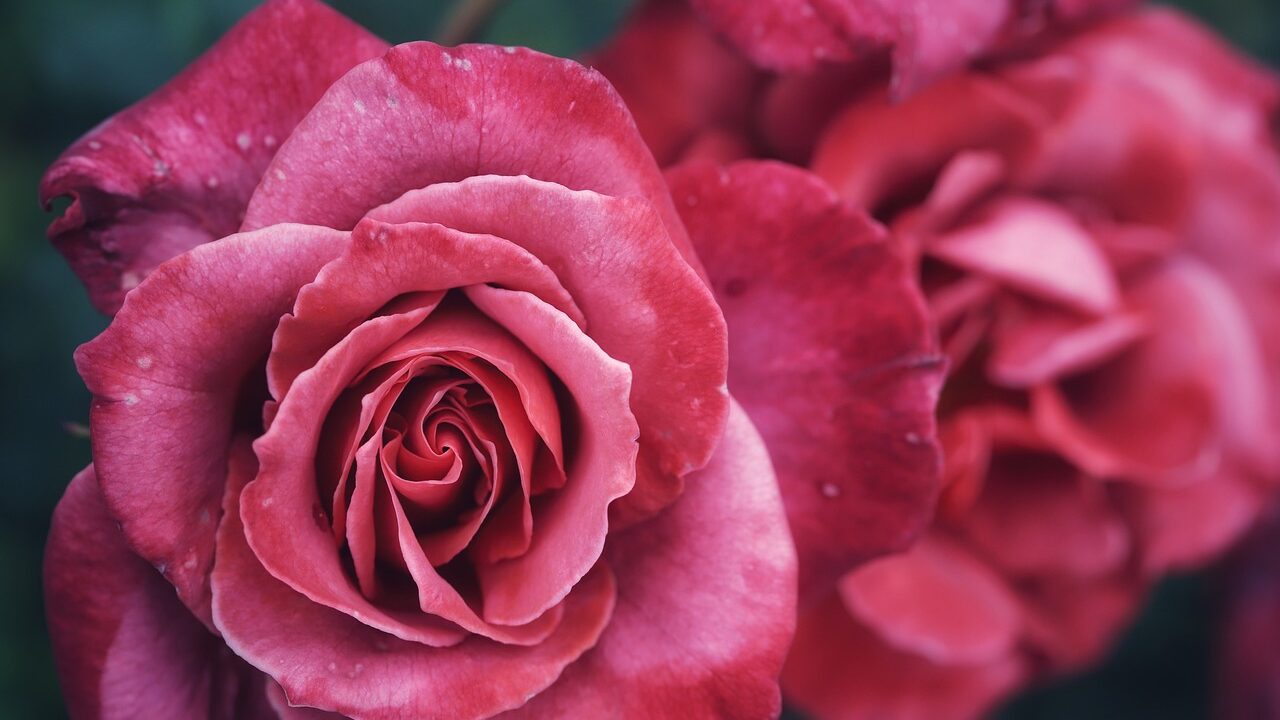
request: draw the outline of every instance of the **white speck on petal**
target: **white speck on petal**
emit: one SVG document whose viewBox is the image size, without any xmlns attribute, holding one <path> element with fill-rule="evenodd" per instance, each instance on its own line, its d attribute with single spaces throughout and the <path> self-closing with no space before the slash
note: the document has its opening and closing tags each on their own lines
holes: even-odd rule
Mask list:
<svg viewBox="0 0 1280 720">
<path fill-rule="evenodd" d="M 507 46 L 503 48 L 503 52 L 507 54 L 514 54 L 517 50 L 517 48 L 513 46 Z"/>
<path fill-rule="evenodd" d="M 470 60 L 465 58 L 461 58 L 456 61 L 457 67 L 461 70 L 466 71 L 470 71 L 472 68 L 472 64 Z"/>
<path fill-rule="evenodd" d="M 151 356 L 141 356 L 136 359 L 136 364 L 140 369 L 147 370 L 152 366 L 153 362 Z"/>
<path fill-rule="evenodd" d="M 136 394 L 132 393 L 126 393 L 122 398 L 125 405 L 131 406 L 135 405 L 139 402 L 139 398 Z"/>
<path fill-rule="evenodd" d="M 835 498 L 840 496 L 841 492 L 840 488 L 832 482 L 825 482 L 820 485 L 820 490 L 823 496 L 829 498 Z"/>
<path fill-rule="evenodd" d="M 568 107 L 568 111 L 571 113 L 576 106 L 576 100 L 570 102 Z"/>
<path fill-rule="evenodd" d="M 156 159 L 153 164 L 153 173 L 157 176 L 162 177 L 167 175 L 169 171 L 169 166 L 161 160 Z"/>
<path fill-rule="evenodd" d="M 263 142 L 264 146 L 268 148 L 272 148 L 277 144 L 277 140 L 274 136 L 269 134 L 264 137 Z"/>
<path fill-rule="evenodd" d="M 387 96 L 386 101 L 386 105 L 391 108 L 394 108 L 398 106 L 398 100 L 393 96 Z"/>
<path fill-rule="evenodd" d="M 101 150 L 103 146 L 99 141 L 93 140 L 88 143 L 89 147 L 93 150 Z"/>
<path fill-rule="evenodd" d="M 141 277 L 137 272 L 129 271 L 121 273 L 121 288 L 126 291 L 136 288 L 141 283 Z"/>
<path fill-rule="evenodd" d="M 282 170 L 277 168 L 274 172 L 274 175 L 278 180 L 283 181 L 286 179 L 286 173 Z"/>
<path fill-rule="evenodd" d="M 206 181 L 206 187 L 210 189 L 215 189 L 220 186 L 220 181 L 215 177 L 210 176 Z"/>
<path fill-rule="evenodd" d="M 252 137 L 246 132 L 240 132 L 236 138 L 236 142 L 239 148 L 243 151 L 249 150 L 252 144 Z"/>
<path fill-rule="evenodd" d="M 268 498 L 263 499 L 262 504 L 261 502 L 262 507 L 267 508 L 272 506 L 274 502 L 274 498 L 270 497 L 266 497 Z"/>
<path fill-rule="evenodd" d="M 354 107 L 357 112 L 362 114 L 366 112 L 366 108 L 364 104 L 361 100 L 358 99 L 353 102 Z"/>
<path fill-rule="evenodd" d="M 905 441 L 910 444 L 919 444 L 923 442 L 923 438 L 917 433 L 913 432 L 907 432 L 904 436 Z"/>
<path fill-rule="evenodd" d="M 453 64 L 453 57 L 447 52 L 442 52 L 442 59 L 443 63 L 447 68 Z"/>
</svg>

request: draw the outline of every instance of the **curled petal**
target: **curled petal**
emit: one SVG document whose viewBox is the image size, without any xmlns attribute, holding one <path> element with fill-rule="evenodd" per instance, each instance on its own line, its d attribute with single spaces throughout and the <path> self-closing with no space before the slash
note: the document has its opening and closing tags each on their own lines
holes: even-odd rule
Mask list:
<svg viewBox="0 0 1280 720">
<path fill-rule="evenodd" d="M 915 654 L 894 649 L 871 629 L 851 616 L 834 592 L 826 599 L 800 616 L 795 642 L 781 678 L 786 699 L 817 720 L 974 720 L 1024 680 L 1030 670 L 1016 654 L 1004 654 L 984 663 L 940 664 Z"/>
<path fill-rule="evenodd" d="M 581 310 L 586 332 L 608 355 L 630 366 L 633 375 L 632 408 L 641 429 L 641 453 L 664 475 L 678 477 L 704 464 L 718 440 L 729 403 L 724 389 L 727 355 L 725 323 L 712 295 L 670 245 L 659 218 L 645 202 L 634 198 L 613 198 L 586 191 L 573 192 L 559 186 L 524 178 L 484 177 L 412 191 L 397 200 L 370 213 L 369 218 L 389 222 L 434 222 L 465 232 L 495 235 L 525 249 L 552 270 Z M 651 473 L 637 479 L 638 486 L 615 510 L 632 516 L 648 514 L 670 502 L 679 490 L 679 483 L 668 480 L 652 483 Z"/>
<path fill-rule="evenodd" d="M 50 237 L 88 288 L 93 303 L 105 313 L 115 313 L 126 294 L 159 264 L 198 245 L 229 235 L 239 229 L 249 198 L 278 147 L 330 85 L 351 67 L 385 52 L 387 45 L 317 0 L 272 0 L 246 17 L 209 51 L 163 88 L 99 126 L 71 146 L 45 173 L 39 193 L 46 206 L 56 196 L 71 195 L 73 203 L 49 228 Z"/>
<path fill-rule="evenodd" d="M 673 243 L 693 268 L 699 266 L 655 164 L 624 104 L 601 74 L 576 63 L 524 49 L 471 44 L 447 49 L 425 41 L 395 46 L 381 58 L 360 65 L 335 83 L 280 149 L 249 204 L 243 227 L 253 228 L 281 222 L 305 222 L 346 229 L 353 227 L 369 209 L 390 201 L 409 190 L 479 175 L 524 175 L 577 190 L 592 190 L 606 195 L 643 197 L 658 211 Z"/>
<path fill-rule="evenodd" d="M 170 717 L 206 717 L 210 720 L 273 719 L 260 675 L 231 655 L 173 594 L 173 589 L 153 568 L 130 550 L 102 498 L 92 466 L 76 476 L 56 509 L 45 557 L 46 609 L 58 672 L 70 714 L 77 718 L 166 716 Z"/>
<path fill-rule="evenodd" d="M 167 262 L 133 292 L 104 334 L 77 350 L 76 364 L 94 398 L 90 416 L 96 470 L 104 496 L 131 547 L 165 574 L 187 605 L 208 622 L 208 580 L 230 439 L 237 423 L 237 395 L 247 375 L 265 359 L 277 320 L 293 305 L 297 291 L 347 244 L 347 233 L 304 226 L 280 225 L 210 243 Z"/>
<path fill-rule="evenodd" d="M 777 716 L 780 706 L 776 679 L 795 624 L 795 561 L 765 447 L 744 413 L 734 405 L 722 442 L 706 468 L 691 475 L 688 488 L 676 503 L 660 515 L 612 536 L 605 556 L 618 575 L 618 604 L 612 620 L 595 648 L 568 669 L 558 682 L 524 707 L 502 718 L 617 717 L 622 710 L 626 716 L 653 718 L 752 718 Z"/>
<path fill-rule="evenodd" d="M 1018 600 L 1002 578 L 960 545 L 929 536 L 905 554 L 879 559 L 845 576 L 839 584 L 840 595 L 852 614 L 880 634 L 889 645 L 940 664 L 993 662 L 1011 651 L 1020 629 Z"/>
<path fill-rule="evenodd" d="M 316 604 L 267 573 L 246 541 L 239 513 L 241 489 L 254 472 L 252 454 L 246 454 L 228 479 L 224 521 L 219 528 L 217 563 L 213 574 L 215 623 L 232 649 L 278 682 L 291 702 L 375 720 L 410 717 L 431 719 L 484 718 L 519 705 L 555 681 L 565 667 L 595 643 L 613 611 L 615 586 L 611 572 L 601 564 L 577 585 L 566 604 L 562 621 L 548 638 L 533 647 L 505 645 L 474 635 L 453 647 L 435 647 L 388 635 L 344 613 Z"/>
</svg>

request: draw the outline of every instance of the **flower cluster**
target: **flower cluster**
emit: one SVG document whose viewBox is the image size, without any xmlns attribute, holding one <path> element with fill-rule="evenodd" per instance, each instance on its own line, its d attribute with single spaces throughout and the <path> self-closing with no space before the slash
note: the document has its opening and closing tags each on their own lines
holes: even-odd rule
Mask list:
<svg viewBox="0 0 1280 720">
<path fill-rule="evenodd" d="M 630 718 L 777 717 L 784 701 L 815 718 L 960 720 L 981 715 L 1019 687 L 1099 658 L 1162 575 L 1211 562 L 1266 513 L 1280 477 L 1280 143 L 1280 83 L 1183 16 L 1122 1 L 986 2 L 799 0 L 645 2 L 587 65 L 522 48 L 418 42 L 391 47 L 315 0 L 269 0 L 172 82 L 77 140 L 46 172 L 40 195 L 72 198 L 49 234 L 112 324 L 75 357 L 90 392 L 93 463 L 73 480 L 56 512 L 44 566 L 51 637 L 73 717 Z"/>
</svg>

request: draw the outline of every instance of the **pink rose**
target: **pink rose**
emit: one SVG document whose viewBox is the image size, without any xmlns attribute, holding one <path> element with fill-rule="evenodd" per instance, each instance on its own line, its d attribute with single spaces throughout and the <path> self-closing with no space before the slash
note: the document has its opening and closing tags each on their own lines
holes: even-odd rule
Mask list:
<svg viewBox="0 0 1280 720">
<path fill-rule="evenodd" d="M 969 718 L 1030 680 L 1088 663 L 1106 648 L 1153 579 L 1172 569 L 1195 567 L 1211 559 L 1249 527 L 1280 476 L 1275 438 L 1280 430 L 1280 331 L 1274 311 L 1280 280 L 1280 164 L 1273 127 L 1280 85 L 1196 26 L 1168 11 L 1149 11 L 1101 25 L 1029 57 L 954 76 L 899 104 L 873 92 L 849 104 L 821 135 L 812 165 L 845 198 L 890 223 L 906 254 L 916 258 L 951 371 L 939 403 L 940 434 L 946 454 L 945 492 L 931 532 L 906 555 L 877 561 L 844 577 L 822 605 L 803 613 L 783 681 L 792 700 L 818 717 Z"/>
<path fill-rule="evenodd" d="M 1074 36 L 1019 40 L 1019 53 L 988 56 L 978 69 L 956 72 L 904 99 L 873 61 L 823 65 L 806 74 L 754 75 L 746 93 L 697 96 L 717 104 L 677 123 L 641 125 L 649 142 L 682 138 L 671 159 L 755 156 L 806 161 L 844 200 L 889 225 L 898 251 L 917 271 L 929 296 L 929 312 L 950 365 L 938 412 L 946 484 L 936 519 L 923 539 L 904 555 L 877 560 L 833 583 L 802 586 L 801 621 L 782 684 L 796 705 L 819 718 L 963 718 L 979 716 L 1001 698 L 1036 678 L 1083 665 L 1103 651 L 1161 573 L 1205 564 L 1250 526 L 1280 475 L 1275 439 L 1280 429 L 1280 315 L 1280 158 L 1275 132 L 1280 84 L 1189 21 L 1167 11 L 1147 11 L 1086 28 Z M 703 87 L 738 86 L 743 76 L 687 12 L 639 13 L 621 36 L 702 37 L 678 45 Z M 810 232 L 780 233 L 760 221 L 736 223 L 720 254 L 706 248 L 677 190 L 677 200 L 712 279 L 730 276 L 778 237 L 793 256 L 815 255 Z M 671 117 L 638 55 L 620 40 L 604 50 L 605 67 L 638 117 Z M 790 342 L 731 343 L 730 386 L 751 412 L 751 392 L 733 382 L 743 363 L 782 368 L 792 361 Z M 792 520 L 805 579 L 807 548 L 857 542 L 864 523 L 808 528 Z M 749 331 L 736 324 L 733 294 L 715 284 L 733 339 L 748 331 L 767 337 L 797 313 L 742 312 Z M 815 471 L 784 458 L 771 417 L 752 412 L 777 463 L 785 499 Z M 825 27 L 833 15 L 805 12 L 797 5 L 765 27 L 757 55 L 774 39 Z M 829 299 L 810 312 L 819 327 L 857 331 L 857 315 L 833 311 Z M 758 3 L 730 18 L 708 2 L 701 5 L 711 25 L 781 10 L 781 3 Z M 840 459 L 847 446 L 835 431 L 817 437 L 828 449 L 808 449 L 815 456 Z M 811 281 L 788 284 L 789 298 L 832 292 Z M 852 342 L 829 357 L 858 362 L 857 344 Z M 901 76 L 909 47 L 897 44 L 894 70 Z M 854 289 L 865 285 L 860 267 L 842 275 Z M 801 261 L 768 257 L 779 268 Z M 927 5 L 906 3 L 907 16 Z"/>
<path fill-rule="evenodd" d="M 795 621 L 795 559 L 765 445 L 726 391 L 726 328 L 659 172 L 621 101 L 597 72 L 524 49 L 415 43 L 388 48 L 322 6 L 301 0 L 276 0 L 259 9 L 169 86 L 86 135 L 49 170 L 42 194 L 74 197 L 51 231 L 105 310 L 123 302 L 109 328 L 76 355 L 92 393 L 93 465 L 75 478 L 56 513 L 46 559 L 48 615 L 62 682 L 74 717 L 320 717 L 323 710 L 360 718 L 529 716 L 762 717 L 778 712 L 777 677 Z"/>
</svg>

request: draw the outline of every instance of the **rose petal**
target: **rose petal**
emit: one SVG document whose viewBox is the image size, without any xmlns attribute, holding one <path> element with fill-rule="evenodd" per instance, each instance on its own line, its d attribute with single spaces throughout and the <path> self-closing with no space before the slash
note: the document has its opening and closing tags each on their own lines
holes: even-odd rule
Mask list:
<svg viewBox="0 0 1280 720">
<path fill-rule="evenodd" d="M 1228 450 L 1260 462 L 1274 451 L 1266 438 L 1268 403 L 1261 390 L 1268 387 L 1259 350 L 1236 301 L 1222 281 L 1197 262 L 1184 257 L 1153 270 L 1128 288 L 1132 306 L 1144 315 L 1152 333 L 1126 355 L 1057 389 L 1046 386 L 1033 391 L 1033 410 L 1039 430 L 1075 462 L 1098 476 L 1114 475 L 1169 483 L 1206 477 L 1216 472 Z"/>
<path fill-rule="evenodd" d="M 730 388 L 762 432 L 775 463 L 801 561 L 802 597 L 836 579 L 857 562 L 906 544 L 929 520 L 939 487 L 939 452 L 934 436 L 933 411 L 943 370 L 914 279 L 875 225 L 840 201 L 814 176 L 775 163 L 739 163 L 723 171 L 707 164 L 687 164 L 670 172 L 671 185 L 731 327 Z"/>
<path fill-rule="evenodd" d="M 529 550 L 521 557 L 475 568 L 484 596 L 484 617 L 508 624 L 527 622 L 561 600 L 577 580 L 590 569 L 600 555 L 609 529 L 608 505 L 628 493 L 635 484 L 638 426 L 628 407 L 632 380 L 627 366 L 608 357 L 575 324 L 532 294 L 477 284 L 466 289 L 466 296 L 483 312 L 525 344 L 564 385 L 577 408 L 561 410 L 575 419 L 577 451 L 566 469 L 568 476 L 564 488 L 547 495 L 534 514 L 534 530 Z"/>
<path fill-rule="evenodd" d="M 1174 570 L 1190 569 L 1207 563 L 1228 547 L 1249 528 L 1264 506 L 1264 491 L 1247 480 L 1237 469 L 1229 467 L 1216 476 L 1178 487 L 1162 488 L 1118 488 L 1122 506 L 1127 510 L 1139 545 L 1143 570 L 1152 577 Z"/>
<path fill-rule="evenodd" d="M 829 124 L 815 150 L 811 167 L 848 201 L 873 213 L 900 198 L 917 199 L 927 193 L 937 174 L 963 150 L 997 154 L 1008 168 L 1018 168 L 1020 160 L 1041 142 L 1040 137 L 1052 118 L 1043 106 L 1015 92 L 1010 85 L 979 74 L 960 74 L 934 85 L 929 91 L 896 104 L 881 94 L 853 103 Z M 954 112 L 956 107 L 966 108 L 966 112 Z"/>
<path fill-rule="evenodd" d="M 876 560 L 846 575 L 839 583 L 839 593 L 851 613 L 876 631 L 889 645 L 940 664 L 966 664 L 996 661 L 1011 650 L 1020 629 L 1020 613 L 1017 598 L 999 575 L 958 545 L 931 535 L 918 543 L 907 553 Z"/>
<path fill-rule="evenodd" d="M 281 314 L 292 305 L 297 290 L 347 244 L 347 233 L 319 228 L 283 225 L 234 236 L 193 250 L 161 266 L 129 298 L 107 330 L 77 351 L 76 364 L 94 398 L 91 419 L 96 471 L 109 507 L 119 520 L 130 546 L 164 573 L 187 605 L 208 623 L 208 580 L 225 471 L 227 446 L 233 430 L 238 391 L 247 373 L 262 361 L 269 348 L 271 334 Z"/>
<path fill-rule="evenodd" d="M 385 52 L 386 44 L 323 4 L 312 0 L 272 0 L 244 18 L 219 42 L 163 88 L 94 129 L 66 150 L 41 179 L 40 198 L 47 205 L 57 196 L 70 195 L 74 201 L 63 216 L 50 225 L 49 235 L 88 289 L 94 304 L 105 313 L 115 313 L 127 293 L 164 260 L 237 231 L 250 196 L 277 148 L 330 85 L 351 67 Z"/>
<path fill-rule="evenodd" d="M 273 718 L 262 691 L 260 675 L 229 654 L 177 598 L 169 584 L 129 548 L 107 508 L 90 465 L 73 479 L 55 512 L 45 558 L 46 609 L 53 648 L 68 709 L 73 717 L 158 717 L 255 718 Z"/>
<path fill-rule="evenodd" d="M 1131 548 L 1128 529 L 1100 485 L 1087 483 L 1077 470 L 1053 455 L 1005 452 L 996 455 L 989 468 L 981 497 L 961 523 L 968 536 L 980 550 L 1005 572 L 1015 576 L 1032 574 L 1045 576 L 1092 577 L 1121 569 L 1129 557 Z"/>
<path fill-rule="evenodd" d="M 883 0 L 769 0 L 744 5 L 718 0 L 695 0 L 694 4 L 708 20 L 764 68 L 787 71 L 809 71 L 825 62 L 844 62 L 863 59 L 886 47 L 893 50 L 897 92 L 907 94 L 945 71 L 955 69 L 992 43 L 1010 14 L 1010 2 L 976 2 L 933 0 L 894 3 Z"/>
<path fill-rule="evenodd" d="M 936 664 L 923 657 L 895 649 L 850 615 L 834 592 L 829 598 L 801 614 L 794 644 L 781 679 L 787 700 L 816 720 L 931 720 L 978 717 L 1021 682 L 1029 670 L 1016 654 L 1005 654 L 985 663 L 961 664 Z"/>
<path fill-rule="evenodd" d="M 1113 313 L 1098 319 L 1084 317 L 1037 304 L 1033 306 L 1008 302 L 1002 309 L 999 321 L 991 338 L 992 351 L 988 361 L 987 373 L 993 382 L 1009 387 L 1023 388 L 1051 381 L 1086 370 L 1104 362 L 1138 341 L 1149 331 L 1144 318 L 1139 314 L 1128 312 Z"/>
<path fill-rule="evenodd" d="M 759 79 L 749 63 L 717 40 L 682 0 L 651 0 L 640 4 L 606 46 L 588 59 L 590 64 L 605 75 L 630 108 L 640 132 L 660 164 L 665 166 L 683 157 L 710 128 L 732 137 L 747 137 L 750 122 L 751 97 Z"/>
<path fill-rule="evenodd" d="M 445 49 L 429 42 L 398 45 L 381 58 L 362 64 L 335 83 L 280 149 L 250 202 L 243 227 L 254 228 L 285 221 L 304 222 L 351 229 L 368 209 L 392 200 L 409 190 L 479 175 L 524 175 L 576 189 L 592 190 L 606 195 L 643 197 L 658 211 L 673 243 L 693 268 L 699 267 L 655 163 L 620 98 L 600 74 L 574 62 L 523 49 L 471 44 Z"/>
<path fill-rule="evenodd" d="M 641 451 L 663 474 L 679 476 L 704 465 L 717 441 L 728 408 L 724 387 L 727 350 L 724 321 L 712 295 L 669 245 L 660 221 L 645 202 L 630 198 L 617 199 L 523 178 L 485 177 L 413 191 L 368 215 L 384 222 L 435 222 L 465 232 L 499 236 L 530 252 L 552 270 L 582 311 L 587 333 L 610 356 L 629 365 L 633 375 L 632 408 L 641 429 Z M 679 490 L 679 482 L 648 483 L 652 475 L 642 474 L 635 489 L 613 512 L 633 517 L 651 514 L 671 501 Z"/>
<path fill-rule="evenodd" d="M 1099 314 L 1113 310 L 1119 305 L 1119 286 L 1106 259 L 1093 240 L 1065 211 L 1049 203 L 1036 200 L 1007 198 L 992 204 L 983 219 L 935 238 L 925 248 L 930 255 L 970 271 L 982 274 L 1044 300 L 1061 303 L 1086 313 Z"/>
<path fill-rule="evenodd" d="M 605 555 L 618 574 L 618 607 L 596 647 L 568 669 L 556 684 L 504 718 L 598 718 L 619 716 L 654 718 L 775 717 L 780 709 L 776 678 L 791 637 L 795 608 L 795 561 L 766 450 L 743 410 L 734 404 L 722 442 L 706 468 L 691 475 L 688 489 L 673 506 L 657 517 L 612 536 Z"/>
<path fill-rule="evenodd" d="M 354 327 L 400 296 L 412 293 L 439 292 L 485 282 L 531 291 L 582 325 L 580 309 L 552 271 L 534 255 L 501 238 L 469 234 L 432 224 L 414 222 L 394 226 L 367 219 L 356 227 L 349 250 L 326 267 L 300 292 L 292 313 L 280 319 L 267 367 L 268 387 L 277 401 L 285 398 L 298 375 L 310 368 Z"/>
<path fill-rule="evenodd" d="M 246 540 L 238 509 L 245 505 L 239 492 L 253 472 L 252 454 L 242 458 L 228 480 L 224 519 L 218 531 L 218 554 L 213 576 L 215 621 L 231 649 L 278 681 L 293 702 L 373 720 L 409 717 L 429 719 L 483 718 L 518 705 L 556 680 L 562 670 L 596 642 L 613 609 L 615 590 L 613 576 L 603 564 L 587 576 L 568 597 L 562 622 L 547 640 L 531 647 L 498 644 L 475 636 L 453 647 L 439 648 L 395 638 L 343 613 L 310 601 L 273 577 L 261 565 Z"/>
</svg>

